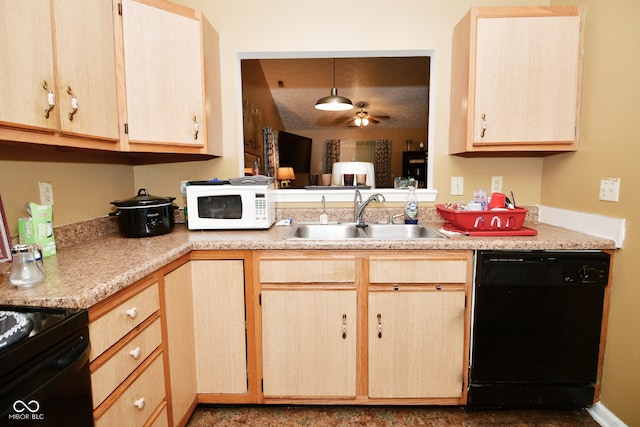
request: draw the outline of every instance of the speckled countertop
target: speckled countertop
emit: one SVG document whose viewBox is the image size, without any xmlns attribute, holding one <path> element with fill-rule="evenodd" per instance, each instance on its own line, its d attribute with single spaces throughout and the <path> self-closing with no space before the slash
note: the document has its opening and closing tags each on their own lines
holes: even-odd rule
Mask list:
<svg viewBox="0 0 640 427">
<path fill-rule="evenodd" d="M 461 249 L 576 250 L 601 249 L 615 249 L 615 243 L 611 240 L 592 236 L 555 227 L 533 221 L 528 221 L 523 225 L 538 230 L 537 236 L 527 237 L 472 237 L 459 235 L 437 240 L 357 240 L 327 241 L 289 240 L 285 238 L 291 227 L 275 225 L 268 230 L 252 231 L 188 231 L 184 224 L 178 224 L 170 234 L 148 238 L 134 239 L 120 237 L 117 232 L 111 232 L 84 242 L 66 246 L 59 244 L 57 255 L 45 259 L 46 280 L 29 289 L 19 289 L 10 284 L 8 274 L 0 274 L 0 304 L 78 308 L 88 308 L 192 250 L 272 250 L 285 249 L 378 250 L 382 249 L 399 250 L 434 249 L 444 250 Z M 433 218 L 423 218 L 424 224 L 439 230 L 442 224 Z M 317 218 L 315 211 L 312 217 Z"/>
</svg>

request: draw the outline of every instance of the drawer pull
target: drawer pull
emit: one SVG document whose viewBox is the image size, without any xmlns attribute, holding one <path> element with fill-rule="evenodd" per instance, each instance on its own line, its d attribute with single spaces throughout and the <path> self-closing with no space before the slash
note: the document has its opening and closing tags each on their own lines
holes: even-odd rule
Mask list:
<svg viewBox="0 0 640 427">
<path fill-rule="evenodd" d="M 141 355 L 141 351 L 140 347 L 136 347 L 136 348 L 130 351 L 129 353 L 133 358 L 137 360 L 140 356 Z"/>
<path fill-rule="evenodd" d="M 134 401 L 134 406 L 140 410 L 142 410 L 143 409 L 145 405 L 145 401 L 144 397 L 142 397 Z"/>
<path fill-rule="evenodd" d="M 347 315 L 345 314 L 343 314 L 342 318 L 343 322 L 342 327 L 342 338 L 345 339 L 346 339 L 347 335 Z"/>
<path fill-rule="evenodd" d="M 138 313 L 138 311 L 136 307 L 133 307 L 126 311 L 126 313 L 131 319 L 135 319 Z"/>
<path fill-rule="evenodd" d="M 377 335 L 380 340 L 382 337 L 382 329 L 383 329 L 382 325 L 382 321 L 381 319 L 382 317 L 380 313 L 378 313 L 377 316 L 377 320 L 378 324 L 377 327 L 378 332 Z"/>
</svg>

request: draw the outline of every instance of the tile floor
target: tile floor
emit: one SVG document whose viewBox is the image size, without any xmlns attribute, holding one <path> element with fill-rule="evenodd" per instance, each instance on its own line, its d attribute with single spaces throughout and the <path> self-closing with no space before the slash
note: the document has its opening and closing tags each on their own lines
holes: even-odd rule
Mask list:
<svg viewBox="0 0 640 427">
<path fill-rule="evenodd" d="M 460 407 L 408 407 L 386 406 L 379 407 L 359 406 L 209 406 L 201 405 L 196 410 L 186 427 L 232 426 L 283 427 L 305 426 L 332 427 L 363 426 L 370 427 L 405 426 L 460 426 L 559 427 L 580 426 L 597 427 L 598 423 L 590 417 L 586 410 L 484 410 L 468 411 Z"/>
</svg>

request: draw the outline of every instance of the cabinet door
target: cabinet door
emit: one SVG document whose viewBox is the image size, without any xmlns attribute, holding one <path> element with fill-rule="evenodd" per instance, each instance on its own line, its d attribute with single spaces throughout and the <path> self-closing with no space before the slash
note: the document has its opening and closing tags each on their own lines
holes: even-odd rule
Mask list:
<svg viewBox="0 0 640 427">
<path fill-rule="evenodd" d="M 580 16 L 548 16 L 544 17 L 519 17 L 477 18 L 476 78 L 475 89 L 474 144 L 512 143 L 516 144 L 539 143 L 573 143 L 577 137 L 577 110 L 579 95 L 580 21 Z"/>
<path fill-rule="evenodd" d="M 462 393 L 464 369 L 463 365 L 464 343 L 465 292 L 461 291 L 432 290 L 434 291 L 369 291 L 368 333 L 369 353 L 369 398 L 429 398 L 460 397 Z"/>
<path fill-rule="evenodd" d="M 173 410 L 173 425 L 178 425 L 185 416 L 196 398 L 196 389 L 195 346 L 193 312 L 192 287 L 191 266 L 189 262 L 164 275 L 165 316 L 167 335 L 167 344 L 171 390 L 171 403 Z"/>
<path fill-rule="evenodd" d="M 160 7 L 170 7 L 169 3 L 157 2 L 157 8 L 152 1 L 143 3 L 133 0 L 124 0 L 123 5 L 123 29 L 126 81 L 127 115 L 129 143 L 181 145 L 203 147 L 203 132 L 195 130 L 204 126 L 203 117 L 203 70 L 201 24 L 194 14 L 186 16 L 179 13 L 180 9 L 176 7 L 166 10 Z"/>
<path fill-rule="evenodd" d="M 57 92 L 61 129 L 63 133 L 115 140 L 119 139 L 115 56 L 113 7 L 112 2 L 92 0 L 79 2 L 75 0 L 54 0 L 54 14 L 57 80 Z"/>
<path fill-rule="evenodd" d="M 294 289 L 292 290 L 263 290 L 262 295 L 263 371 L 263 390 L 265 398 L 274 397 L 355 397 L 356 391 L 356 290 L 316 290 Z"/>
<path fill-rule="evenodd" d="M 198 337 L 195 344 L 198 384 L 198 393 L 247 393 L 247 348 L 245 322 L 244 264 L 242 260 L 196 260 L 191 262 L 193 274 L 194 328 L 194 335 Z"/>
<path fill-rule="evenodd" d="M 35 0 L 16 1 L 12 0 L 0 0 L 0 82 L 0 124 L 11 126 L 44 130 L 57 130 L 57 117 L 55 108 L 49 113 L 45 113 L 49 108 L 48 99 L 49 91 L 43 87 L 43 82 L 55 96 L 55 86 L 53 62 L 53 52 L 50 2 Z"/>
</svg>

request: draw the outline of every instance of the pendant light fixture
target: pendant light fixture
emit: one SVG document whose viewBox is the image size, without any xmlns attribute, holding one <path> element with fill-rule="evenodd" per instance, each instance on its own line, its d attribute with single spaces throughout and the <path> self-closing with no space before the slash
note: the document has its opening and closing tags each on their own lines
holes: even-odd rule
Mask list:
<svg viewBox="0 0 640 427">
<path fill-rule="evenodd" d="M 333 62 L 333 86 L 331 90 L 331 95 L 326 97 L 320 98 L 316 103 L 315 108 L 320 110 L 327 111 L 345 111 L 354 107 L 352 101 L 347 98 L 338 95 L 336 84 L 336 61 L 334 57 Z"/>
</svg>

